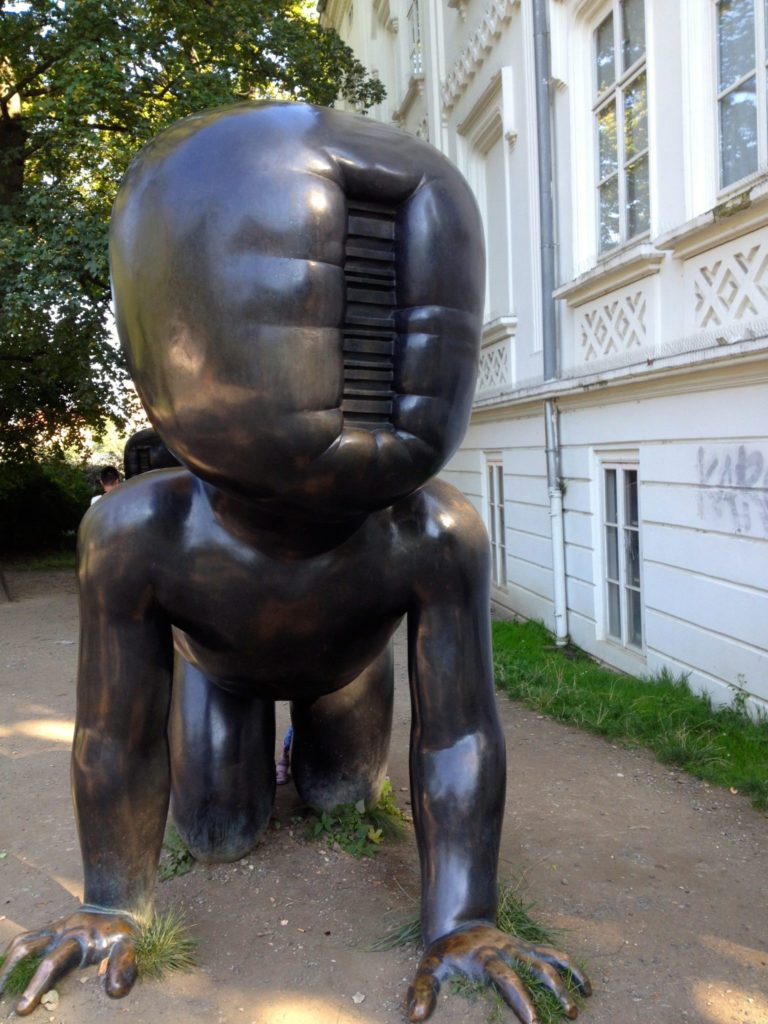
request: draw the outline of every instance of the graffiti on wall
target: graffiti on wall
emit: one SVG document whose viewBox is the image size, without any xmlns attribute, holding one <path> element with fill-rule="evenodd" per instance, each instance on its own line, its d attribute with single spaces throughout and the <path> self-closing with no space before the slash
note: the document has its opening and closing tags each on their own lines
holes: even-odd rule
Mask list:
<svg viewBox="0 0 768 1024">
<path fill-rule="evenodd" d="M 697 456 L 698 512 L 700 520 L 716 518 L 736 533 L 768 535 L 768 453 L 758 448 L 748 449 L 746 445 L 733 446 L 699 447 Z"/>
</svg>

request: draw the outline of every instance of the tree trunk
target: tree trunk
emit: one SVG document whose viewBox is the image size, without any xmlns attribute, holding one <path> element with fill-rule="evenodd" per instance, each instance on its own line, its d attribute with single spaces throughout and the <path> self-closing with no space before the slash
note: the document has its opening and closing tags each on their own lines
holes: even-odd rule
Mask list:
<svg viewBox="0 0 768 1024">
<path fill-rule="evenodd" d="M 0 122 L 0 206 L 9 205 L 21 192 L 23 187 L 26 131 L 21 119 L 17 117 L 5 117 Z"/>
</svg>

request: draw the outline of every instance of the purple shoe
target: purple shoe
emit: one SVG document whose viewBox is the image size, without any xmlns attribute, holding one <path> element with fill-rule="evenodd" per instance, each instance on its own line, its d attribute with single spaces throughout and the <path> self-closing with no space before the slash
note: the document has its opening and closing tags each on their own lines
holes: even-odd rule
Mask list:
<svg viewBox="0 0 768 1024">
<path fill-rule="evenodd" d="M 290 761 L 289 756 L 286 752 L 277 763 L 276 768 L 276 785 L 284 785 L 289 781 L 291 776 L 290 769 Z"/>
</svg>

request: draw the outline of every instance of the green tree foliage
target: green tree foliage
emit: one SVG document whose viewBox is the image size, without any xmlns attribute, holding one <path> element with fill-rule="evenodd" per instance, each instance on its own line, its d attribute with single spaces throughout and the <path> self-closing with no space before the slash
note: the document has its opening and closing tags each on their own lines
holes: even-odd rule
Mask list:
<svg viewBox="0 0 768 1024">
<path fill-rule="evenodd" d="M 369 75 L 336 33 L 320 26 L 306 0 L 31 0 L 0 4 L 0 416 L 0 458 L 17 462 L 36 456 L 42 444 L 76 444 L 85 427 L 100 429 L 108 416 L 119 420 L 129 398 L 123 366 L 110 338 L 107 226 L 112 201 L 125 167 L 142 144 L 173 121 L 192 112 L 240 100 L 279 97 L 330 105 L 339 94 L 363 111 L 383 97 L 383 85 Z"/>
</svg>

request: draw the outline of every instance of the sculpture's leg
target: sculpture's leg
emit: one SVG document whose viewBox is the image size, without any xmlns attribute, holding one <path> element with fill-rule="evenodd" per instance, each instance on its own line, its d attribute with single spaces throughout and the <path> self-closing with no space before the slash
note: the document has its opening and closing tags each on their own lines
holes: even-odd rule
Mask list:
<svg viewBox="0 0 768 1024">
<path fill-rule="evenodd" d="M 377 803 L 384 781 L 391 733 L 394 681 L 392 650 L 389 643 L 384 651 L 349 685 L 331 694 L 309 701 L 294 701 L 291 708 L 294 730 L 292 770 L 296 787 L 303 800 L 313 808 L 328 810 L 341 803 L 355 803 L 362 800 L 369 806 Z"/>
<path fill-rule="evenodd" d="M 274 703 L 268 700 L 239 697 L 220 689 L 177 655 L 169 728 L 172 790 L 172 814 L 183 840 L 196 858 L 205 862 L 230 862 L 241 858 L 252 848 L 269 821 L 275 793 L 274 743 L 275 739 Z"/>
</svg>

